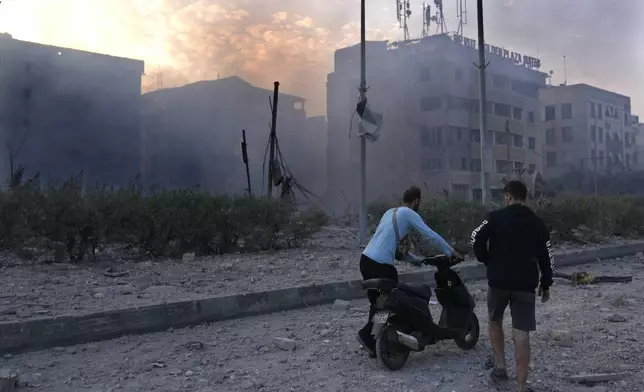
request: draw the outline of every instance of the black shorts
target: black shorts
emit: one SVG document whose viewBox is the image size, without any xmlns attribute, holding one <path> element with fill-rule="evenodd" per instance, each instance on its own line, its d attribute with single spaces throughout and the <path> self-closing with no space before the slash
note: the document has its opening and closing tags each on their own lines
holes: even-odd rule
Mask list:
<svg viewBox="0 0 644 392">
<path fill-rule="evenodd" d="M 517 330 L 529 332 L 536 330 L 536 294 L 531 292 L 504 290 L 491 287 L 488 287 L 487 304 L 488 306 L 489 320 L 494 322 L 503 320 L 503 316 L 506 308 L 509 303 L 511 313 L 512 323 L 512 327 Z"/>
</svg>

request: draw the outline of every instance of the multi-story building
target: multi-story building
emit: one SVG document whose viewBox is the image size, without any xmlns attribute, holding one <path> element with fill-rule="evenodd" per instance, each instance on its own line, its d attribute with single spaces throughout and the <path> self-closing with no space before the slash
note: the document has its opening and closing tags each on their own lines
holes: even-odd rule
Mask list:
<svg viewBox="0 0 644 392">
<path fill-rule="evenodd" d="M 268 167 L 267 143 L 269 138 L 271 115 L 270 101 L 274 91 L 256 87 L 237 77 L 230 77 L 216 80 L 202 81 L 175 88 L 159 90 L 144 95 L 145 179 L 148 184 L 173 188 L 188 187 L 198 185 L 216 192 L 242 194 L 247 187 L 246 173 L 240 145 L 243 129 L 246 132 L 252 192 L 258 194 L 267 187 L 266 178 Z M 319 159 L 325 128 L 323 118 L 306 120 L 305 99 L 292 95 L 280 93 L 278 98 L 276 134 L 287 168 L 295 179 L 306 189 L 315 189 L 316 167 L 324 167 L 324 162 Z"/>
<path fill-rule="evenodd" d="M 123 184 L 140 173 L 140 121 L 141 79 L 144 67 L 143 61 L 115 57 L 17 40 L 6 34 L 0 34 L 0 127 L 4 154 L 0 176 L 5 181 L 11 171 L 23 166 L 26 175 L 39 174 L 44 181 L 61 180 L 82 172 L 86 181 L 96 181 L 111 185 Z"/>
<path fill-rule="evenodd" d="M 366 47 L 368 95 L 369 106 L 385 116 L 379 141 L 367 145 L 368 200 L 400 194 L 405 187 L 415 183 L 433 194 L 445 194 L 464 199 L 479 199 L 481 194 L 480 175 L 481 163 L 479 113 L 479 70 L 475 65 L 478 61 L 475 41 L 458 36 L 439 35 L 408 42 L 368 42 Z M 487 142 L 491 144 L 493 166 L 489 181 L 492 193 L 502 187 L 502 178 L 515 169 L 537 171 L 541 169 L 540 147 L 543 142 L 538 131 L 538 90 L 545 86 L 547 75 L 538 71 L 539 63 L 537 59 L 488 45 L 487 92 Z M 360 73 L 360 51 L 358 45 L 335 51 L 334 71 L 328 75 L 327 89 L 328 137 L 327 198 L 336 205 L 343 202 L 344 195 L 351 195 L 350 201 L 355 208 L 359 189 L 359 142 L 354 131 L 348 140 L 350 120 L 356 106 Z"/>
<path fill-rule="evenodd" d="M 575 84 L 544 88 L 539 91 L 541 106 L 541 117 L 545 134 L 544 157 L 544 174 L 546 178 L 555 178 L 576 169 L 605 172 L 621 171 L 639 160 L 631 112 L 631 101 L 629 97 L 585 84 Z"/>
</svg>

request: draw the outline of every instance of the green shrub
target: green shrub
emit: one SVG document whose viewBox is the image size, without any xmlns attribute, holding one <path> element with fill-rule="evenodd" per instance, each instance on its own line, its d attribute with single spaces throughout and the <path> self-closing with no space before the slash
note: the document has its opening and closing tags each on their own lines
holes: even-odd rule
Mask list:
<svg viewBox="0 0 644 392">
<path fill-rule="evenodd" d="M 278 249 L 299 246 L 326 222 L 326 216 L 318 210 L 299 211 L 292 204 L 275 200 L 245 197 L 238 198 L 211 194 L 199 188 L 181 190 L 157 191 L 146 194 L 136 183 L 118 190 L 99 186 L 85 190 L 80 176 L 61 183 L 41 186 L 37 183 L 15 184 L 7 191 L 0 194 L 0 249 L 17 251 L 29 247 L 62 244 L 71 260 L 78 261 L 109 244 L 119 244 L 150 256 L 178 255 L 188 252 L 204 255 L 243 251 Z"/>
</svg>

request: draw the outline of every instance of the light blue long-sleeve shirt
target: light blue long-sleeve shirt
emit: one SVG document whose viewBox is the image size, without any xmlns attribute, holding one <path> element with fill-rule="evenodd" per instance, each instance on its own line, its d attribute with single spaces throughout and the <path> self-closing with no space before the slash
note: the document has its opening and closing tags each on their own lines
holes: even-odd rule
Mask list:
<svg viewBox="0 0 644 392">
<path fill-rule="evenodd" d="M 376 262 L 384 264 L 394 264 L 395 252 L 397 246 L 396 237 L 393 221 L 394 208 L 387 211 L 382 217 L 379 223 L 375 233 L 364 250 L 363 254 Z M 396 216 L 399 236 L 401 240 L 409 233 L 410 229 L 414 229 L 429 241 L 446 255 L 452 255 L 453 249 L 442 237 L 428 227 L 417 212 L 407 207 L 398 207 Z"/>
</svg>

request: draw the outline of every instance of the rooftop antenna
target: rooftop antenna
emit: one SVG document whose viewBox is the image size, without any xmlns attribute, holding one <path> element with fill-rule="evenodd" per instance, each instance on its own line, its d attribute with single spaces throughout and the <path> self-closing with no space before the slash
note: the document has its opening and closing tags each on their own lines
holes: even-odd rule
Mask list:
<svg viewBox="0 0 644 392">
<path fill-rule="evenodd" d="M 566 55 L 563 56 L 564 68 L 564 85 L 567 85 L 567 66 Z"/>
<path fill-rule="evenodd" d="M 467 0 L 456 0 L 456 8 L 457 16 L 459 20 L 459 23 L 457 31 L 457 36 L 463 36 L 464 32 L 464 26 L 468 24 L 467 15 Z"/>
<path fill-rule="evenodd" d="M 409 41 L 410 37 L 408 26 L 408 20 L 411 14 L 410 4 L 409 0 L 396 0 L 397 19 L 401 28 L 403 29 L 404 35 L 404 41 Z"/>
<path fill-rule="evenodd" d="M 423 21 L 422 38 L 424 38 L 428 36 L 429 35 L 430 23 L 431 22 L 433 17 L 431 14 L 431 8 L 430 6 L 423 3 Z"/>
<path fill-rule="evenodd" d="M 434 0 L 435 5 L 437 9 L 436 17 L 437 23 L 437 31 L 436 29 L 437 34 L 446 34 L 447 32 L 447 28 L 444 16 L 443 7 L 443 1 L 441 0 Z"/>
</svg>

